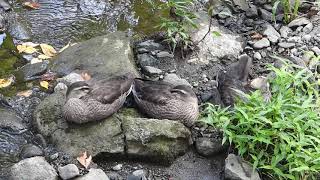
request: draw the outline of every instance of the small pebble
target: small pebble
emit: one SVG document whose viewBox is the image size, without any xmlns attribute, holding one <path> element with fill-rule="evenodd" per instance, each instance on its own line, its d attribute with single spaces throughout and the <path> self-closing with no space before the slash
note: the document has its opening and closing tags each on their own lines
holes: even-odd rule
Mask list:
<svg viewBox="0 0 320 180">
<path fill-rule="evenodd" d="M 122 164 L 118 164 L 115 166 L 111 168 L 115 171 L 117 171 L 121 170 L 123 165 Z"/>
</svg>

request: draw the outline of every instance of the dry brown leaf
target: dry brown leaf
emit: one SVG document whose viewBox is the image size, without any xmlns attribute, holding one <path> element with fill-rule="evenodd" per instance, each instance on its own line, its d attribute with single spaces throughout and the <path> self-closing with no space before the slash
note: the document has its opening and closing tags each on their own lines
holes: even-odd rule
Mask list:
<svg viewBox="0 0 320 180">
<path fill-rule="evenodd" d="M 32 64 L 38 63 L 43 61 L 42 60 L 37 58 L 33 58 L 30 62 Z"/>
<path fill-rule="evenodd" d="M 91 76 L 86 72 L 82 72 L 81 75 L 84 80 L 87 81 L 91 79 Z"/>
<path fill-rule="evenodd" d="M 24 53 L 31 54 L 37 51 L 34 47 L 30 46 L 23 45 L 19 45 L 18 44 L 17 49 L 19 53 Z"/>
<path fill-rule="evenodd" d="M 33 9 L 39 9 L 40 8 L 40 4 L 36 2 L 25 2 L 24 1 L 23 6 Z"/>
<path fill-rule="evenodd" d="M 78 157 L 77 158 L 78 162 L 87 169 L 88 169 L 89 166 L 92 160 L 92 156 L 90 155 L 88 158 L 87 153 L 86 151 L 83 153 Z"/>
<path fill-rule="evenodd" d="M 41 80 L 44 81 L 51 81 L 55 79 L 56 79 L 56 73 L 48 72 L 42 75 L 41 76 Z"/>
<path fill-rule="evenodd" d="M 17 93 L 17 96 L 21 96 L 28 97 L 32 95 L 32 90 L 25 90 L 27 91 L 22 91 Z"/>
<path fill-rule="evenodd" d="M 41 54 L 36 58 L 44 60 L 46 59 L 50 59 L 51 57 L 48 56 L 43 54 Z"/>
<path fill-rule="evenodd" d="M 4 88 L 10 86 L 14 81 L 14 77 L 12 77 L 14 76 L 10 77 L 6 79 L 0 79 L 0 88 Z"/>
<path fill-rule="evenodd" d="M 259 40 L 263 38 L 263 37 L 264 36 L 259 33 L 255 32 L 251 34 L 251 38 L 257 40 Z"/>
<path fill-rule="evenodd" d="M 49 87 L 49 83 L 46 81 L 40 81 L 40 86 L 46 89 L 50 88 Z"/>
<path fill-rule="evenodd" d="M 56 55 L 57 53 L 55 49 L 51 46 L 47 44 L 40 44 L 40 46 L 42 50 L 43 53 L 47 56 L 52 57 Z"/>
<path fill-rule="evenodd" d="M 68 43 L 68 44 L 59 50 L 59 53 L 63 52 L 63 51 L 69 47 L 70 47 L 70 43 Z"/>
</svg>

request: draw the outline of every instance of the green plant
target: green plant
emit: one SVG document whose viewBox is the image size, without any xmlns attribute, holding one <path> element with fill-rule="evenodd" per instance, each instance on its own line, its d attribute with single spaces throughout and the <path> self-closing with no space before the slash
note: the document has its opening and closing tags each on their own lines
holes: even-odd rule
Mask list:
<svg viewBox="0 0 320 180">
<path fill-rule="evenodd" d="M 273 67 L 269 68 L 277 75 L 270 83 L 272 97 L 270 102 L 264 101 L 260 91 L 256 91 L 247 96 L 248 102 L 237 101 L 233 108 L 219 108 L 209 104 L 204 111 L 203 121 L 211 125 L 219 127 L 224 133 L 223 143 L 229 142 L 234 145 L 240 155 L 250 162 L 254 167 L 259 169 L 265 175 L 273 179 L 285 179 L 300 180 L 315 179 L 314 175 L 320 172 L 320 114 L 319 83 L 315 78 L 313 73 L 307 69 L 300 69 L 294 68 L 290 65 L 286 65 L 280 69 Z"/>
<path fill-rule="evenodd" d="M 161 11 L 165 11 L 169 12 L 169 17 L 161 17 L 161 22 L 159 26 L 162 29 L 166 31 L 167 38 L 166 41 L 170 43 L 172 46 L 172 51 L 174 52 L 177 45 L 180 41 L 182 43 L 181 45 L 185 48 L 189 46 L 191 42 L 188 32 L 191 28 L 197 28 L 197 24 L 193 21 L 197 18 L 195 14 L 191 12 L 190 8 L 188 7 L 193 6 L 193 0 L 168 0 L 168 1 L 162 4 L 159 8 Z"/>
<path fill-rule="evenodd" d="M 294 0 L 294 1 L 293 5 L 291 0 L 278 0 L 274 2 L 272 11 L 273 17 L 273 19 L 276 23 L 276 12 L 279 5 L 280 4 L 282 5 L 284 13 L 284 21 L 285 23 L 289 23 L 290 22 L 296 18 L 298 14 L 298 10 L 300 6 L 301 3 L 300 0 Z"/>
</svg>

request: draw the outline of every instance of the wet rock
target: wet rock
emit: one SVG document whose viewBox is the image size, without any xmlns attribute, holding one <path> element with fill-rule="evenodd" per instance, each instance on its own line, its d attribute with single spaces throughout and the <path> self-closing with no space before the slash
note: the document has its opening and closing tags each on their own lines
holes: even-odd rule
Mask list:
<svg viewBox="0 0 320 180">
<path fill-rule="evenodd" d="M 232 16 L 232 12 L 228 7 L 224 7 L 223 10 L 218 13 L 218 17 L 221 19 L 225 19 Z"/>
<path fill-rule="evenodd" d="M 5 11 L 9 11 L 11 8 L 11 6 L 5 1 L 7 0 L 0 0 L 0 7 L 4 9 Z"/>
<path fill-rule="evenodd" d="M 89 173 L 85 175 L 75 178 L 74 180 L 109 180 L 108 176 L 105 174 L 103 170 L 99 169 L 97 169 L 91 168 L 89 171 Z"/>
<path fill-rule="evenodd" d="M 288 24 L 288 27 L 293 28 L 306 25 L 310 23 L 311 23 L 306 17 L 303 17 L 295 19 Z"/>
<path fill-rule="evenodd" d="M 315 46 L 310 49 L 318 56 L 320 56 L 320 51 L 319 47 Z"/>
<path fill-rule="evenodd" d="M 259 11 L 260 15 L 262 19 L 268 21 L 268 22 L 272 22 L 272 13 L 262 8 L 260 8 Z"/>
<path fill-rule="evenodd" d="M 25 82 L 26 81 L 31 80 L 34 76 L 38 76 L 43 74 L 47 71 L 48 67 L 48 63 L 44 62 L 38 62 L 40 63 L 31 64 L 29 63 L 22 67 L 20 70 L 23 74 Z"/>
<path fill-rule="evenodd" d="M 44 99 L 36 109 L 34 113 L 34 117 L 33 122 L 37 130 L 46 137 L 50 137 L 51 141 L 58 149 L 63 151 L 77 158 L 79 152 L 83 152 L 85 150 L 91 153 L 92 156 L 105 152 L 106 153 L 115 153 L 122 154 L 124 151 L 124 143 L 123 136 L 121 128 L 121 123 L 115 115 L 107 119 L 95 124 L 93 123 L 85 125 L 77 126 L 76 125 L 72 126 L 65 121 L 62 116 L 62 107 L 65 102 L 65 96 L 63 92 L 59 92 L 51 95 Z"/>
<path fill-rule="evenodd" d="M 176 121 L 168 120 L 162 120 L 130 117 L 122 117 L 123 121 L 123 129 L 125 133 L 127 149 L 128 156 L 132 158 L 141 158 L 141 160 L 146 159 L 150 162 L 150 161 L 157 162 L 161 162 L 166 164 L 171 162 L 178 156 L 185 153 L 188 149 L 191 142 L 191 134 L 189 130 L 182 124 Z"/>
<path fill-rule="evenodd" d="M 150 52 L 156 50 L 163 50 L 165 49 L 161 44 L 157 43 L 152 40 L 149 40 L 142 42 L 137 45 L 138 50 L 139 49 L 143 49 L 142 48 L 146 50 L 146 52 Z"/>
<path fill-rule="evenodd" d="M 253 168 L 250 165 L 250 164 L 246 162 L 239 157 L 233 154 L 229 154 L 225 161 L 225 178 L 231 180 L 260 180 L 260 179 L 259 175 L 255 169 L 253 172 Z"/>
<path fill-rule="evenodd" d="M 16 21 L 12 23 L 9 26 L 8 30 L 11 36 L 16 39 L 21 40 L 29 40 L 31 39 L 31 35 L 29 34 L 31 34 L 27 28 L 27 27 L 20 23 L 21 22 Z"/>
<path fill-rule="evenodd" d="M 120 171 L 121 170 L 123 165 L 121 164 L 117 164 L 116 166 L 112 167 L 112 170 L 116 171 Z"/>
<path fill-rule="evenodd" d="M 27 128 L 25 124 L 23 122 L 22 118 L 19 117 L 14 111 L 10 109 L 4 108 L 0 106 L 0 115 L 1 113 L 0 120 L 0 128 L 7 129 L 8 129 L 11 131 L 18 133 L 23 130 Z"/>
<path fill-rule="evenodd" d="M 282 26 L 280 29 L 280 31 L 281 37 L 286 38 L 287 38 L 290 33 L 292 33 L 292 31 L 289 27 L 285 26 Z"/>
<path fill-rule="evenodd" d="M 144 72 L 148 75 L 150 76 L 157 75 L 161 74 L 162 72 L 163 71 L 159 69 L 151 66 L 145 66 L 143 67 L 142 67 Z"/>
<path fill-rule="evenodd" d="M 295 46 L 295 43 L 287 42 L 282 42 L 278 43 L 278 46 L 284 48 L 291 48 Z"/>
<path fill-rule="evenodd" d="M 281 35 L 276 31 L 272 25 L 268 24 L 266 27 L 265 32 L 264 30 L 263 35 L 267 36 L 267 37 L 272 44 L 276 44 L 278 41 Z"/>
<path fill-rule="evenodd" d="M 311 23 L 307 24 L 303 29 L 303 32 L 308 33 L 310 33 L 313 29 L 313 23 Z"/>
<path fill-rule="evenodd" d="M 227 148 L 227 146 L 222 145 L 222 140 L 220 139 L 204 137 L 202 137 L 197 139 L 196 139 L 195 143 L 196 149 L 199 154 L 203 156 L 212 156 L 216 154 L 221 152 Z"/>
<path fill-rule="evenodd" d="M 246 16 L 250 18 L 254 18 L 258 17 L 258 11 L 256 6 L 254 5 L 250 5 L 250 8 L 246 10 Z"/>
<path fill-rule="evenodd" d="M 24 159 L 37 156 L 43 156 L 44 154 L 42 149 L 37 146 L 36 146 L 32 144 L 28 144 L 23 147 L 21 152 L 20 155 L 21 158 Z"/>
<path fill-rule="evenodd" d="M 123 178 L 121 177 L 122 176 L 115 172 L 110 172 L 106 175 L 108 176 L 110 180 L 123 180 Z"/>
<path fill-rule="evenodd" d="M 174 56 L 174 55 L 166 51 L 161 51 L 159 52 L 158 52 L 156 56 L 158 57 L 156 58 L 173 58 Z"/>
<path fill-rule="evenodd" d="M 304 61 L 300 58 L 294 55 L 292 55 L 289 59 L 295 64 L 302 67 L 306 67 L 306 65 Z"/>
<path fill-rule="evenodd" d="M 60 82 L 68 86 L 69 85 L 70 85 L 75 82 L 82 81 L 84 81 L 83 77 L 78 73 L 73 72 L 67 75 L 62 78 L 57 79 L 57 82 Z"/>
<path fill-rule="evenodd" d="M 185 79 L 181 79 L 180 77 L 177 76 L 179 75 L 172 73 L 165 75 L 163 81 L 177 86 L 178 85 L 186 85 L 192 87 L 189 82 Z"/>
<path fill-rule="evenodd" d="M 256 49 L 260 49 L 265 48 L 270 46 L 270 41 L 266 38 L 262 38 L 262 39 L 254 43 L 253 48 Z"/>
<path fill-rule="evenodd" d="M 125 73 L 130 72 L 138 76 L 134 62 L 132 50 L 130 46 L 129 38 L 125 36 L 125 33 L 121 32 L 115 32 L 104 36 L 96 37 L 87 41 L 82 42 L 68 48 L 54 58 L 51 70 L 56 73 L 61 77 L 71 73 L 75 70 L 85 70 L 92 74 L 92 76 L 99 75 L 106 77 L 107 76 L 113 75 L 113 76 Z"/>
<path fill-rule="evenodd" d="M 65 91 L 67 90 L 67 86 L 63 83 L 60 82 L 55 86 L 54 91 L 54 92 Z"/>
<path fill-rule="evenodd" d="M 245 0 L 233 0 L 234 5 L 238 7 L 239 7 L 239 9 L 243 11 L 247 11 L 249 8 L 248 2 Z"/>
<path fill-rule="evenodd" d="M 310 42 L 310 41 L 312 38 L 313 37 L 309 34 L 305 34 L 307 35 L 302 36 L 302 40 L 306 42 Z"/>
<path fill-rule="evenodd" d="M 254 59 L 257 60 L 261 60 L 262 59 L 262 55 L 258 52 L 255 52 L 254 55 Z"/>
<path fill-rule="evenodd" d="M 132 175 L 136 177 L 137 179 L 142 180 L 147 180 L 146 176 L 146 172 L 145 171 L 141 169 L 142 170 L 137 170 L 132 173 Z"/>
<path fill-rule="evenodd" d="M 198 44 L 199 49 L 198 56 L 198 63 L 209 63 L 209 61 L 216 61 L 226 56 L 231 57 L 237 57 L 243 49 L 242 47 L 243 43 L 240 40 L 240 36 L 237 35 L 222 27 L 214 20 L 213 21 L 211 29 L 211 33 L 218 31 L 222 36 L 215 37 L 211 35 L 206 36 L 206 38 Z M 199 42 L 204 36 L 207 32 L 209 27 L 209 22 L 207 13 L 203 12 L 199 12 L 199 16 L 201 19 L 197 22 L 200 26 L 197 30 L 191 33 L 191 38 L 193 42 Z"/>
<path fill-rule="evenodd" d="M 37 180 L 41 179 L 52 180 L 58 180 L 58 176 L 54 168 L 46 161 L 44 157 L 31 157 L 33 158 L 29 158 L 22 160 L 14 165 L 10 168 L 10 180 L 18 180 L 16 179 L 23 180 Z"/>
<path fill-rule="evenodd" d="M 74 164 L 70 164 L 60 167 L 58 167 L 59 176 L 64 180 L 70 179 L 75 177 L 79 175 L 80 174 L 79 171 L 78 167 Z"/>
<path fill-rule="evenodd" d="M 148 66 L 157 66 L 159 64 L 159 60 L 152 56 L 153 55 L 147 54 L 138 54 L 137 59 L 138 63 L 141 67 Z"/>
</svg>

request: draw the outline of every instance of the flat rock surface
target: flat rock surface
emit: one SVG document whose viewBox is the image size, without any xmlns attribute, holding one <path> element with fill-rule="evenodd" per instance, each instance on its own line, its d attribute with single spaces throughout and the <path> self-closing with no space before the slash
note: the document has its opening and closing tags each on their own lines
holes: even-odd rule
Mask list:
<svg viewBox="0 0 320 180">
<path fill-rule="evenodd" d="M 60 76 L 64 76 L 70 73 L 75 70 L 86 70 L 90 73 L 94 75 L 103 75 L 101 76 L 118 75 L 123 74 L 127 72 L 131 72 L 138 75 L 135 66 L 133 59 L 133 55 L 132 50 L 129 43 L 129 38 L 125 37 L 125 33 L 121 32 L 117 32 L 106 35 L 93 38 L 87 41 L 82 42 L 68 48 L 56 57 L 53 61 L 54 62 L 51 67 L 52 71 L 57 73 Z"/>
</svg>

